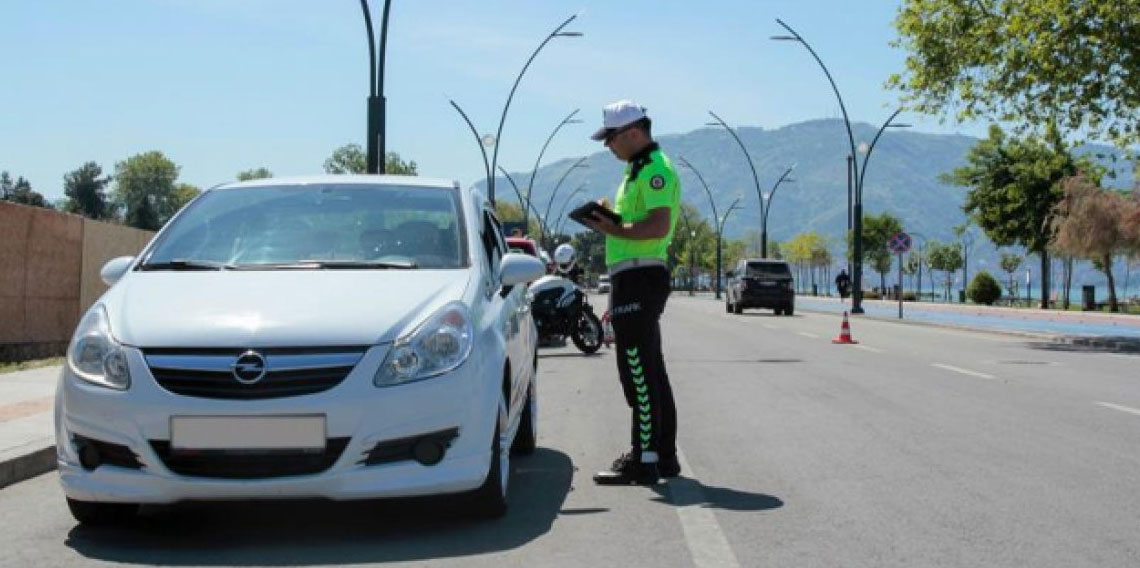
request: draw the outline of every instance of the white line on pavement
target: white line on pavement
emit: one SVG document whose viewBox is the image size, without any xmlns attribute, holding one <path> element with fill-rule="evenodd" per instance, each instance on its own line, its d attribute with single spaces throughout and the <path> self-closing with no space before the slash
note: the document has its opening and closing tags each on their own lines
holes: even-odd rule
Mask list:
<svg viewBox="0 0 1140 568">
<path fill-rule="evenodd" d="M 985 379 L 995 379 L 996 377 L 987 374 L 948 365 L 937 363 L 933 363 L 932 366 L 942 369 L 958 373 L 977 377 Z"/>
<path fill-rule="evenodd" d="M 797 332 L 797 334 L 806 337 L 816 339 L 820 338 L 819 337 L 818 335 L 806 332 Z"/>
<path fill-rule="evenodd" d="M 686 543 L 692 557 L 694 565 L 700 568 L 736 568 L 740 566 L 712 510 L 704 506 L 707 502 L 701 484 L 694 479 L 680 477 L 667 482 L 671 498 L 680 519 Z M 677 458 L 683 470 L 693 476 L 692 469 L 683 452 L 678 447 Z"/>
<path fill-rule="evenodd" d="M 854 345 L 855 348 L 871 352 L 880 354 L 884 353 L 884 350 L 871 347 L 863 345 Z"/>
<path fill-rule="evenodd" d="M 1137 415 L 1140 415 L 1140 409 L 1137 409 L 1105 402 L 1097 402 L 1096 404 L 1104 407 L 1120 411 Z"/>
</svg>

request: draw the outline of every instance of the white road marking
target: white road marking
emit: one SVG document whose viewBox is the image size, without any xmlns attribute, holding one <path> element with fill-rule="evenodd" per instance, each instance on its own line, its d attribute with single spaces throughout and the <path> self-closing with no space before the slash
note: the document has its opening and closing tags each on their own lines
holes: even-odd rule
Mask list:
<svg viewBox="0 0 1140 568">
<path fill-rule="evenodd" d="M 797 332 L 797 334 L 806 337 L 816 339 L 820 338 L 818 337 L 820 336 L 811 333 L 805 332 Z"/>
<path fill-rule="evenodd" d="M 860 349 L 871 352 L 881 354 L 886 352 L 881 349 L 876 348 L 863 345 L 854 345 L 855 348 Z"/>
<path fill-rule="evenodd" d="M 994 376 L 966 369 L 938 363 L 932 363 L 932 366 L 942 369 L 958 373 L 991 380 L 996 379 Z"/>
<path fill-rule="evenodd" d="M 1096 404 L 1101 406 L 1119 411 L 1133 414 L 1140 415 L 1140 409 L 1137 409 L 1105 402 L 1097 402 Z"/>
<path fill-rule="evenodd" d="M 712 510 L 704 506 L 707 502 L 701 484 L 694 479 L 680 477 L 667 482 L 671 498 L 681 522 L 686 544 L 690 552 L 694 565 L 700 568 L 738 568 L 740 565 L 727 540 Z M 692 469 L 683 452 L 678 448 L 677 457 L 683 471 L 692 476 Z"/>
</svg>

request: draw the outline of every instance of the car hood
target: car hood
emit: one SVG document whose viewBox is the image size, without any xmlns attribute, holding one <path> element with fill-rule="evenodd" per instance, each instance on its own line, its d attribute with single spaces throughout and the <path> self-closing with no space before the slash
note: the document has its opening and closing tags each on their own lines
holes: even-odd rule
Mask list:
<svg viewBox="0 0 1140 568">
<path fill-rule="evenodd" d="M 125 344 L 140 347 L 254 347 L 361 346 L 392 341 L 409 326 L 447 302 L 462 299 L 472 273 L 470 269 L 447 270 L 295 270 L 180 272 L 132 272 L 103 297 L 114 336 Z"/>
</svg>

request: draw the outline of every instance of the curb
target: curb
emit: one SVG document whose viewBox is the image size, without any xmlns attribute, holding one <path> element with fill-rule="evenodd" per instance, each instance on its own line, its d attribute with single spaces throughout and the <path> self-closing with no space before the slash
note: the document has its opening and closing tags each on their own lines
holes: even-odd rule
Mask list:
<svg viewBox="0 0 1140 568">
<path fill-rule="evenodd" d="M 0 489 L 56 469 L 56 446 L 51 445 L 11 459 L 0 463 Z"/>
</svg>

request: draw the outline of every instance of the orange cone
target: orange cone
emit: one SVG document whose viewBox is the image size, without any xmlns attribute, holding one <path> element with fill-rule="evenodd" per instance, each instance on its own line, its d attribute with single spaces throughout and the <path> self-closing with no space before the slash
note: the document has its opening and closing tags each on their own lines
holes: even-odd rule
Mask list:
<svg viewBox="0 0 1140 568">
<path fill-rule="evenodd" d="M 848 317 L 848 312 L 844 310 L 843 319 L 841 326 L 841 331 L 839 336 L 832 340 L 834 344 L 856 344 L 859 342 L 852 339 Z"/>
</svg>

